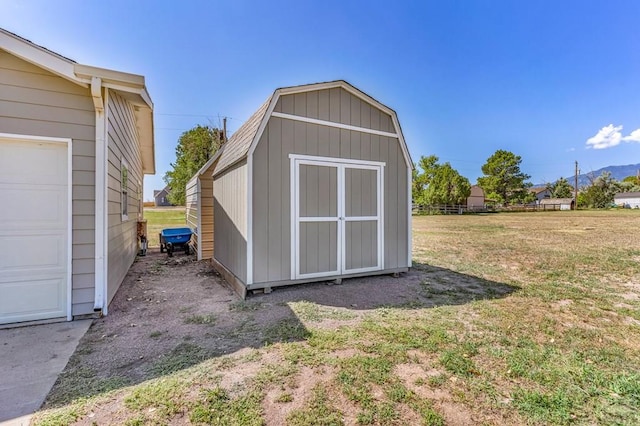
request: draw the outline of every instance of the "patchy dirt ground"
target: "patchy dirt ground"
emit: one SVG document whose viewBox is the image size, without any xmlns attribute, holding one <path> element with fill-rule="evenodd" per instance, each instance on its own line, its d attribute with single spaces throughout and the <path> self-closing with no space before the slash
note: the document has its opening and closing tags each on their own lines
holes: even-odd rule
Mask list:
<svg viewBox="0 0 640 426">
<path fill-rule="evenodd" d="M 355 322 L 368 310 L 384 306 L 412 308 L 466 303 L 478 299 L 504 297 L 515 288 L 423 265 L 417 265 L 409 272 L 398 277 L 384 276 L 343 280 L 343 284 L 319 283 L 277 288 L 271 294 L 250 294 L 247 300 L 240 300 L 206 261 L 196 262 L 193 256 L 177 254 L 172 258 L 153 250 L 136 260 L 110 306 L 108 316 L 95 320 L 48 397 L 44 409 L 60 406 L 81 397 L 86 397 L 138 383 L 192 366 L 204 360 L 260 347 L 288 336 L 294 341 L 304 335 L 304 325 L 291 309 L 289 303 L 304 301 L 332 308 L 345 313 L 338 322 L 344 326 L 346 316 Z M 235 374 L 250 374 L 248 362 L 235 373 L 231 369 L 222 381 L 241 382 L 243 377 L 231 377 Z M 269 424 L 279 424 L 286 413 L 270 412 L 266 409 L 265 418 Z M 330 328 L 335 326 L 330 318 L 314 325 Z M 310 383 L 296 386 L 301 392 L 314 386 Z M 310 374 L 309 379 L 315 383 L 323 379 Z M 255 362 L 256 369 L 262 362 Z"/>
</svg>

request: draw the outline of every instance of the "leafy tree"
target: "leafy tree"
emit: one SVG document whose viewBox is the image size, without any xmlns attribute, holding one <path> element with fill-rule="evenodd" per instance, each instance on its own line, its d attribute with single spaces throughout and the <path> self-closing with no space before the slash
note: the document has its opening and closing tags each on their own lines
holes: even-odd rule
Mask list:
<svg viewBox="0 0 640 426">
<path fill-rule="evenodd" d="M 640 174 L 635 176 L 628 176 L 624 178 L 621 182 L 621 192 L 636 192 L 640 191 Z"/>
<path fill-rule="evenodd" d="M 497 150 L 487 161 L 482 167 L 483 177 L 478 178 L 478 183 L 486 192 L 488 198 L 500 203 L 509 204 L 521 202 L 525 202 L 530 195 L 528 189 L 532 185 L 525 181 L 531 177 L 520 170 L 521 157 L 505 150 Z"/>
<path fill-rule="evenodd" d="M 561 176 L 556 182 L 552 184 L 548 184 L 547 187 L 551 192 L 551 198 L 573 198 L 574 193 L 574 189 L 572 185 L 568 181 L 568 180 Z"/>
<path fill-rule="evenodd" d="M 583 189 L 579 198 L 580 204 L 593 208 L 603 208 L 608 207 L 613 203 L 615 194 L 621 191 L 621 184 L 611 176 L 611 173 L 605 171 L 599 177 L 588 176 L 590 183 L 587 187 Z"/>
<path fill-rule="evenodd" d="M 464 203 L 466 199 L 470 194 L 470 183 L 468 179 L 462 176 L 447 162 L 437 167 L 425 192 L 424 197 L 426 203 L 431 205 L 450 204 L 452 205 Z"/>
<path fill-rule="evenodd" d="M 434 155 L 431 155 L 427 157 L 421 156 L 419 161 L 413 171 L 412 194 L 413 202 L 420 204 L 425 204 L 424 193 L 432 179 L 436 169 L 439 167 L 438 162 L 439 161 L 438 157 Z"/>
<path fill-rule="evenodd" d="M 434 155 L 421 157 L 413 173 L 413 189 L 412 194 L 414 203 L 431 205 L 442 204 L 460 204 L 470 195 L 470 184 L 468 180 L 460 175 L 449 163 L 439 164 L 439 158 Z"/>
<path fill-rule="evenodd" d="M 180 137 L 175 150 L 176 154 L 176 162 L 171 164 L 172 169 L 166 173 L 163 179 L 171 189 L 168 198 L 171 203 L 175 205 L 185 205 L 185 187 L 187 183 L 200 168 L 212 157 L 222 144 L 223 135 L 219 129 L 209 126 L 196 125 L 197 126 L 183 133 Z"/>
</svg>

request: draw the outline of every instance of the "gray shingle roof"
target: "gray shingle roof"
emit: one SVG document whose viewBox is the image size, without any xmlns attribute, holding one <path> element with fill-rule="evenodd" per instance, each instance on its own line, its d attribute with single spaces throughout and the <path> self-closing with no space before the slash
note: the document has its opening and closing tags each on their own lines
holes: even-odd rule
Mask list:
<svg viewBox="0 0 640 426">
<path fill-rule="evenodd" d="M 225 170 L 240 160 L 246 157 L 248 151 L 264 117 L 274 95 L 271 95 L 262 105 L 229 139 L 224 146 L 224 150 L 214 172 L 214 176 Z"/>
<path fill-rule="evenodd" d="M 614 196 L 614 199 L 636 198 L 639 197 L 640 197 L 640 192 L 626 192 L 622 193 L 619 193 Z"/>
</svg>

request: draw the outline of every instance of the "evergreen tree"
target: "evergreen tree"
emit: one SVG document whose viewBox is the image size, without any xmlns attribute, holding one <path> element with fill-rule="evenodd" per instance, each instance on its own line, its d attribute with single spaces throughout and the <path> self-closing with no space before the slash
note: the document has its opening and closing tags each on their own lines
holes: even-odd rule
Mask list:
<svg viewBox="0 0 640 426">
<path fill-rule="evenodd" d="M 520 165 L 522 161 L 521 157 L 505 150 L 497 150 L 487 161 L 482 167 L 483 177 L 478 178 L 478 183 L 485 191 L 488 198 L 500 203 L 509 204 L 522 202 L 526 202 L 529 196 L 529 189 L 532 185 L 525 181 L 531 177 L 520 170 Z"/>
</svg>

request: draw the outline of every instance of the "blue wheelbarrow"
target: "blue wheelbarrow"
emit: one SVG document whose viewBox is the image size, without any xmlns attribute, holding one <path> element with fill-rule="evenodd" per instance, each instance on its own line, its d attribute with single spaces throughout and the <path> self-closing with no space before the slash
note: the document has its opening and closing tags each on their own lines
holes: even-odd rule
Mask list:
<svg viewBox="0 0 640 426">
<path fill-rule="evenodd" d="M 173 257 L 173 252 L 177 249 L 182 248 L 187 255 L 190 254 L 189 242 L 193 231 L 189 228 L 166 228 L 161 231 L 159 235 L 161 253 L 166 251 L 169 257 Z"/>
</svg>

